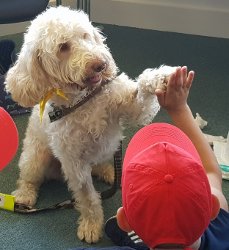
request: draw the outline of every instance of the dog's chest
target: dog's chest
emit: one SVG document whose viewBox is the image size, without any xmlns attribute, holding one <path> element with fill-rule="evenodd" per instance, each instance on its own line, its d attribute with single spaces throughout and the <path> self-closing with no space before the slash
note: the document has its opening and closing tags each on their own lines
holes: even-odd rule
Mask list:
<svg viewBox="0 0 229 250">
<path fill-rule="evenodd" d="M 50 126 L 49 135 L 49 142 L 51 147 L 54 151 L 56 156 L 59 157 L 59 154 L 63 154 L 72 152 L 76 157 L 80 157 L 84 159 L 89 159 L 93 162 L 98 162 L 110 159 L 110 158 L 114 153 L 117 149 L 122 138 L 122 128 L 118 122 L 112 122 L 101 117 L 91 119 L 86 116 L 79 118 L 80 114 L 71 114 L 75 116 L 72 118 L 68 117 L 68 118 L 59 122 L 54 122 L 52 129 Z"/>
<path fill-rule="evenodd" d="M 57 121 L 50 123 L 47 129 L 46 133 L 50 135 L 53 139 L 56 138 L 68 138 L 68 140 L 88 141 L 92 140 L 93 141 L 103 141 L 103 144 L 109 144 L 110 141 L 118 135 L 119 138 L 122 133 L 122 126 L 121 126 L 118 118 L 107 111 L 106 107 L 102 106 L 101 107 L 97 106 L 90 105 L 89 107 L 76 110 Z"/>
<path fill-rule="evenodd" d="M 69 114 L 56 121 L 50 123 L 47 132 L 49 136 L 52 147 L 56 145 L 62 145 L 66 143 L 68 147 L 79 148 L 86 148 L 86 150 L 92 154 L 92 153 L 103 152 L 105 156 L 105 154 L 114 150 L 118 146 L 119 142 L 122 138 L 122 133 L 123 129 L 121 125 L 119 120 L 120 118 L 118 112 L 113 107 L 110 103 L 109 98 L 111 98 L 107 90 L 93 97 L 87 102 L 78 108 L 75 109 Z"/>
</svg>

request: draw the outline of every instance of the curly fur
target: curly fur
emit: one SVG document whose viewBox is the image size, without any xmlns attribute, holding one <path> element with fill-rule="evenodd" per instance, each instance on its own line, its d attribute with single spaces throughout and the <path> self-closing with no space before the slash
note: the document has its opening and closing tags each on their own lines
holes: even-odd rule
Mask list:
<svg viewBox="0 0 229 250">
<path fill-rule="evenodd" d="M 107 163 L 112 157 L 123 137 L 124 124 L 147 124 L 152 120 L 160 108 L 154 93 L 156 88 L 163 87 L 166 78 L 174 71 L 174 67 L 162 66 L 157 69 L 147 69 L 136 80 L 132 80 L 124 73 L 117 75 L 118 69 L 112 56 L 99 29 L 92 26 L 86 14 L 81 11 L 75 11 L 65 7 L 49 8 L 33 21 L 25 34 L 23 46 L 15 64 L 8 72 L 6 79 L 6 89 L 19 104 L 26 107 L 34 107 L 28 125 L 23 145 L 23 151 L 19 160 L 20 176 L 18 182 L 18 188 L 14 193 L 17 202 L 34 205 L 37 198 L 39 187 L 46 178 L 57 178 L 57 164 L 50 164 L 56 158 L 61 164 L 61 171 L 76 202 L 76 209 L 80 212 L 79 223 L 77 234 L 80 239 L 90 243 L 98 241 L 102 233 L 103 219 L 103 213 L 100 196 L 93 186 L 91 174 L 97 175 L 109 183 L 113 183 L 113 167 Z M 52 110 L 51 102 L 58 106 L 70 106 L 75 104 L 83 92 L 91 87 L 98 86 L 103 82 L 107 82 L 99 93 L 73 112 L 51 124 L 47 113 Z M 60 88 L 69 100 L 54 95 L 46 105 L 42 124 L 39 119 L 39 102 L 45 94 L 52 88 Z"/>
</svg>

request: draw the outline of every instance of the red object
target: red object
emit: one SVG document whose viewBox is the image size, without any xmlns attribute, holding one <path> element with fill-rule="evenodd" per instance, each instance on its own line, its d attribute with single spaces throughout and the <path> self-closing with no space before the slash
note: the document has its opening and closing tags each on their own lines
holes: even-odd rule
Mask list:
<svg viewBox="0 0 229 250">
<path fill-rule="evenodd" d="M 6 167 L 8 163 L 12 160 L 16 153 L 18 148 L 18 131 L 16 126 L 11 116 L 4 109 L 0 107 L 0 171 Z"/>
<path fill-rule="evenodd" d="M 189 246 L 195 242 L 203 233 L 210 223 L 212 207 L 212 197 L 208 180 L 197 151 L 191 141 L 181 130 L 174 126 L 166 123 L 154 123 L 139 130 L 131 140 L 127 148 L 124 160 L 122 180 L 122 196 L 123 206 L 129 225 L 148 247 L 153 248 L 158 245 L 163 244 L 175 243 Z"/>
</svg>

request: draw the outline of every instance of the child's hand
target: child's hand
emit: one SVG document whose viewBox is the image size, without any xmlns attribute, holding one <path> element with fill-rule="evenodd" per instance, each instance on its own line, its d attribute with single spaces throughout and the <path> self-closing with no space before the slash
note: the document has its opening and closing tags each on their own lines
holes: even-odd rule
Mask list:
<svg viewBox="0 0 229 250">
<path fill-rule="evenodd" d="M 157 96 L 159 104 L 165 109 L 169 112 L 179 112 L 183 107 L 187 105 L 187 100 L 192 82 L 194 78 L 194 72 L 192 71 L 187 72 L 187 68 L 188 67 L 184 66 L 183 67 L 179 67 L 175 70 L 177 71 L 171 75 L 168 81 L 166 90 L 164 91 L 158 89 L 157 88 L 155 92 Z"/>
</svg>

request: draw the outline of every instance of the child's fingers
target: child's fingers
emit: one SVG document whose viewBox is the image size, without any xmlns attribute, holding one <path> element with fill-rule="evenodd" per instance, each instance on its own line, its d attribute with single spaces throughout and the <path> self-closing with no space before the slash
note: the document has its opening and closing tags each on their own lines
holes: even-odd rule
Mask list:
<svg viewBox="0 0 229 250">
<path fill-rule="evenodd" d="M 178 90 L 182 85 L 183 87 L 183 68 L 179 67 L 178 66 L 176 77 L 176 86 Z"/>
<path fill-rule="evenodd" d="M 183 66 L 181 69 L 182 83 L 183 86 L 186 82 L 187 76 L 187 66 Z"/>
<path fill-rule="evenodd" d="M 168 81 L 166 85 L 166 91 L 168 91 L 168 89 L 174 84 L 175 74 L 176 76 L 176 71 L 170 75 L 168 79 Z"/>
<path fill-rule="evenodd" d="M 190 71 L 188 74 L 187 80 L 186 83 L 186 87 L 189 88 L 191 87 L 194 77 L 195 74 L 194 71 Z"/>
<path fill-rule="evenodd" d="M 175 72 L 172 74 L 171 75 L 168 82 L 167 86 L 167 90 L 169 90 L 169 88 L 176 87 L 177 85 L 178 78 L 180 73 L 179 74 L 180 68 L 181 67 L 177 67 Z"/>
</svg>

